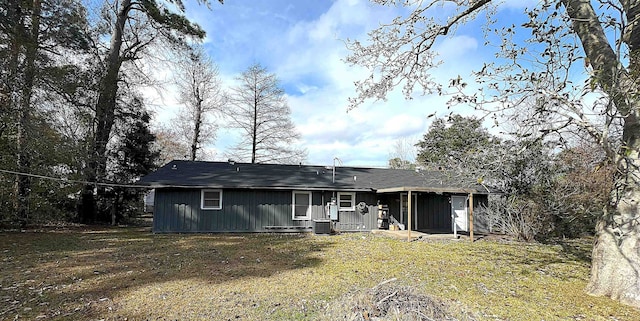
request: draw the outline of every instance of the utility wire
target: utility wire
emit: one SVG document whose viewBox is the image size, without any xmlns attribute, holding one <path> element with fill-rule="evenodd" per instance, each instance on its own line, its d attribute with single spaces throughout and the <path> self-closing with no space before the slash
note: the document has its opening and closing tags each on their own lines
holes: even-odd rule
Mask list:
<svg viewBox="0 0 640 321">
<path fill-rule="evenodd" d="M 103 186 L 112 187 L 134 188 L 149 189 L 149 187 L 140 185 L 122 184 L 107 183 L 93 182 L 77 180 L 72 180 L 64 178 L 55 177 L 33 174 L 13 171 L 1 169 L 0 170 L 1 173 L 5 173 L 12 174 L 20 176 L 24 176 L 43 179 L 58 181 L 66 183 L 73 183 L 87 185 Z"/>
</svg>

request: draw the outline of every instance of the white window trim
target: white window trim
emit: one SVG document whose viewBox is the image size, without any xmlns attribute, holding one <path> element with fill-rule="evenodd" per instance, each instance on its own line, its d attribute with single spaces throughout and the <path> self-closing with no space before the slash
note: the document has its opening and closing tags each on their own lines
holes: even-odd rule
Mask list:
<svg viewBox="0 0 640 321">
<path fill-rule="evenodd" d="M 337 197 L 338 207 L 339 205 L 339 210 L 344 211 L 355 211 L 355 209 L 356 199 L 355 201 L 356 193 L 354 192 L 338 192 Z M 341 200 L 341 195 L 351 195 L 351 206 L 349 207 L 342 207 L 340 206 Z"/>
<path fill-rule="evenodd" d="M 293 191 L 292 194 L 292 219 L 297 221 L 300 220 L 309 220 L 311 219 L 312 197 L 312 193 L 309 191 Z M 308 202 L 309 204 L 306 212 L 306 216 L 296 216 L 295 214 L 296 206 L 295 202 L 296 196 L 296 194 L 307 194 L 308 196 Z"/>
<path fill-rule="evenodd" d="M 201 204 L 200 208 L 203 210 L 220 210 L 222 209 L 223 199 L 223 191 L 220 189 L 202 189 L 201 192 Z M 218 192 L 220 196 L 220 202 L 218 207 L 205 207 L 204 202 L 204 193 L 206 192 Z"/>
</svg>

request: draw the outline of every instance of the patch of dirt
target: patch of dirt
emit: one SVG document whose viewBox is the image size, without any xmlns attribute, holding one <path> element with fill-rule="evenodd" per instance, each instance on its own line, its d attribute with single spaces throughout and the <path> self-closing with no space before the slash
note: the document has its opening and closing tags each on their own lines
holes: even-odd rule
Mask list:
<svg viewBox="0 0 640 321">
<path fill-rule="evenodd" d="M 351 320 L 355 321 L 398 320 L 408 321 L 447 320 L 458 320 L 449 313 L 447 305 L 439 300 L 430 296 L 418 293 L 411 287 L 394 284 L 395 278 L 381 283 L 373 288 L 349 293 L 334 301 L 327 307 L 326 312 L 321 320 Z"/>
</svg>

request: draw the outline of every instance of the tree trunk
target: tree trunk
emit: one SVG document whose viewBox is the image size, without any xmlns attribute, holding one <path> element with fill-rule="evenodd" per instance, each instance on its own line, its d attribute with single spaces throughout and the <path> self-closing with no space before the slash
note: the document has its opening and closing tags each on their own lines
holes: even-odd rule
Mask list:
<svg viewBox="0 0 640 321">
<path fill-rule="evenodd" d="M 36 74 L 36 67 L 35 62 L 39 44 L 39 36 L 41 5 L 40 0 L 33 0 L 32 4 L 31 19 L 31 27 L 24 43 L 25 49 L 25 54 L 22 95 L 21 95 L 18 115 L 16 145 L 17 151 L 17 168 L 19 172 L 27 173 L 31 172 L 31 164 L 29 152 L 29 126 L 31 122 L 32 108 L 32 101 L 34 81 Z M 30 187 L 30 178 L 22 175 L 18 175 L 15 182 L 16 204 L 16 211 L 20 225 L 24 227 L 28 222 Z"/>
<path fill-rule="evenodd" d="M 591 277 L 587 290 L 589 294 L 607 296 L 633 306 L 640 308 L 640 226 L 638 222 L 640 210 L 640 162 L 638 153 L 640 146 L 638 125 L 634 116 L 629 116 L 625 123 L 624 134 L 629 147 L 625 155 L 620 157 L 618 163 L 618 172 L 616 182 L 617 188 L 612 193 L 612 205 L 607 210 L 596 226 L 596 240 L 593 247 Z"/>
<path fill-rule="evenodd" d="M 640 102 L 638 98 L 638 86 L 635 82 L 639 73 L 638 56 L 640 45 L 640 35 L 637 24 L 630 23 L 625 31 L 625 36 L 622 40 L 629 46 L 631 56 L 628 71 L 620 66 L 621 57 L 617 56 L 609 44 L 601 24 L 589 0 L 562 0 L 573 23 L 572 27 L 580 39 L 584 50 L 594 70 L 594 79 L 615 105 L 618 114 L 624 120 L 622 145 L 615 160 L 617 166 L 616 183 L 611 195 L 611 203 L 596 225 L 596 238 L 593 249 L 591 278 L 586 290 L 591 294 L 606 296 L 640 308 L 640 225 L 638 221 L 640 217 L 640 123 Z M 636 21 L 640 13 L 640 3 L 636 1 L 622 1 L 628 21 Z"/>
<path fill-rule="evenodd" d="M 98 218 L 94 190 L 94 185 L 90 184 L 92 182 L 97 182 L 104 178 L 106 168 L 107 154 L 106 156 L 107 146 L 115 119 L 116 100 L 118 88 L 118 78 L 119 72 L 122 62 L 120 55 L 124 30 L 131 4 L 131 0 L 124 0 L 120 3 L 121 7 L 118 12 L 111 39 L 110 46 L 107 58 L 105 62 L 106 69 L 103 77 L 100 82 L 99 93 L 95 114 L 95 123 L 96 127 L 85 174 L 85 180 L 90 183 L 85 185 L 83 191 L 81 200 L 80 213 L 81 221 L 85 223 L 89 223 L 94 221 Z M 96 195 L 100 196 L 102 188 L 97 188 Z M 108 214 L 107 217 L 100 218 L 108 222 Z"/>
<path fill-rule="evenodd" d="M 195 94 L 197 102 L 194 128 L 194 132 L 191 145 L 191 160 L 194 161 L 196 160 L 198 145 L 200 138 L 200 128 L 202 124 L 202 118 L 203 106 L 202 108 L 203 101 L 200 96 L 199 89 L 195 89 Z M 194 86 L 198 85 L 195 81 Z"/>
<path fill-rule="evenodd" d="M 257 77 L 254 81 L 254 102 L 253 106 L 254 110 L 253 110 L 252 137 L 252 147 L 251 162 L 252 164 L 256 163 L 257 138 L 258 128 L 258 105 L 259 101 L 258 98 Z"/>
</svg>

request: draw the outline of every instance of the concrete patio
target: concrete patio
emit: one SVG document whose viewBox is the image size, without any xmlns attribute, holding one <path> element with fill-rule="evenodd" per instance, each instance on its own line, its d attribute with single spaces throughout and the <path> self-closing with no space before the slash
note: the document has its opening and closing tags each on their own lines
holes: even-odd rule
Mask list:
<svg viewBox="0 0 640 321">
<path fill-rule="evenodd" d="M 453 233 L 428 233 L 416 231 L 411 231 L 410 239 L 412 241 L 420 239 L 446 240 L 456 240 Z M 394 238 L 405 240 L 409 238 L 409 234 L 407 230 L 372 230 L 371 232 L 375 234 L 383 235 Z M 464 234 L 458 234 L 457 240 L 468 239 L 468 236 Z"/>
</svg>

